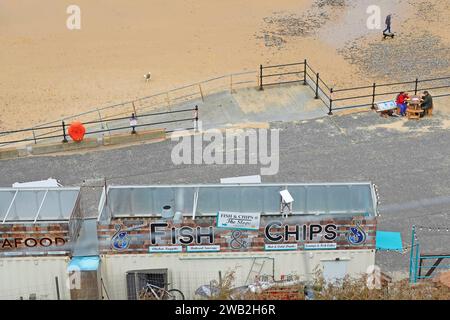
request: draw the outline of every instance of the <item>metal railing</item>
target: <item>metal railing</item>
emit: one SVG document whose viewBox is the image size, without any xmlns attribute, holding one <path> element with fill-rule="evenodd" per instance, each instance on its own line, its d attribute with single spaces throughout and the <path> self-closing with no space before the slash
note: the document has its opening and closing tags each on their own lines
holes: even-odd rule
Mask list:
<svg viewBox="0 0 450 320">
<path fill-rule="evenodd" d="M 168 124 L 181 123 L 192 123 L 192 126 L 187 125 L 182 128 L 177 128 L 177 130 L 191 130 L 197 128 L 198 118 L 198 105 L 193 108 L 176 110 L 161 112 L 148 113 L 140 114 L 137 118 L 133 112 L 131 116 L 89 121 L 83 123 L 86 129 L 85 136 L 97 134 L 110 133 L 115 131 L 126 130 L 136 134 L 136 128 L 140 128 L 156 126 L 161 127 Z M 41 140 L 60 139 L 61 142 L 68 142 L 67 136 L 68 134 L 68 126 L 63 119 L 60 124 L 49 126 L 24 129 L 10 131 L 0 132 L 0 138 L 9 134 L 22 133 L 32 133 L 34 137 L 14 140 L 0 141 L 0 146 L 9 145 L 24 142 L 33 142 L 36 144 Z M 127 122 L 133 118 L 139 119 L 139 123 L 133 124 Z M 165 132 L 170 132 L 175 131 L 170 129 Z M 49 132 L 40 132 L 51 129 Z M 100 123 L 100 128 L 96 127 Z M 191 114 L 189 117 L 187 113 Z"/>
<path fill-rule="evenodd" d="M 434 277 L 433 273 L 434 274 L 443 269 L 448 271 L 450 268 L 450 264 L 441 264 L 442 261 L 450 261 L 450 252 L 445 254 L 439 253 L 441 254 L 423 254 L 421 251 L 420 243 L 418 239 L 416 227 L 419 227 L 414 225 L 412 226 L 411 243 L 411 248 L 409 266 L 409 283 L 416 283 L 420 280 L 429 279 Z M 430 265 L 425 264 L 426 261 L 432 262 L 434 264 Z"/>
<path fill-rule="evenodd" d="M 163 108 L 170 111 L 160 113 L 167 114 L 187 103 L 192 103 L 192 105 L 197 105 L 205 101 L 208 95 L 227 91 L 232 92 L 237 89 L 257 86 L 256 71 L 244 71 L 246 72 L 233 73 L 220 76 L 197 82 L 148 96 L 136 99 L 102 107 L 97 107 L 85 112 L 61 118 L 62 119 L 39 124 L 30 128 L 18 130 L 12 130 L 0 132 L 0 147 L 27 142 L 32 142 L 36 143 L 45 140 L 59 138 L 63 138 L 61 132 L 65 131 L 63 127 L 76 120 L 81 122 L 86 125 L 98 123 L 104 129 L 95 133 L 115 131 L 108 128 L 112 121 L 119 119 L 122 115 L 126 118 L 133 113 L 141 118 L 150 112 Z"/>
<path fill-rule="evenodd" d="M 305 58 L 304 62 L 266 66 L 260 65 L 259 72 L 259 89 L 264 91 L 264 86 L 268 86 L 291 83 L 302 83 L 313 90 L 315 99 L 320 99 L 329 110 L 328 114 L 332 115 L 333 111 L 340 110 L 365 107 L 369 106 L 374 110 L 377 97 L 384 98 L 390 97 L 391 101 L 400 91 L 413 92 L 416 96 L 419 91 L 434 90 L 433 94 L 433 98 L 437 98 L 450 96 L 450 76 L 426 79 L 421 79 L 417 78 L 411 81 L 387 83 L 378 84 L 374 83 L 371 85 L 337 89 L 327 85 L 318 72 L 311 67 Z M 267 81 L 266 78 L 273 79 L 274 76 L 277 79 Z M 271 70 L 269 74 L 266 70 Z"/>
<path fill-rule="evenodd" d="M 416 95 L 419 91 L 432 90 L 433 98 L 450 96 L 450 76 L 428 79 L 388 83 L 337 89 L 327 84 L 305 59 L 303 62 L 265 66 L 260 65 L 258 73 L 250 71 L 229 74 L 209 79 L 145 97 L 121 103 L 93 109 L 89 111 L 70 116 L 57 120 L 37 125 L 32 128 L 0 132 L 0 147 L 23 142 L 37 142 L 43 140 L 62 138 L 66 142 L 66 124 L 76 119 L 86 125 L 100 124 L 102 128 L 89 131 L 85 134 L 101 133 L 127 129 L 130 126 L 113 126 L 118 121 L 122 121 L 130 118 L 119 116 L 134 114 L 143 118 L 165 114 L 173 114 L 187 110 L 172 110 L 187 103 L 197 104 L 205 101 L 208 95 L 226 91 L 232 91 L 239 88 L 253 87 L 256 83 L 261 91 L 266 86 L 286 84 L 301 83 L 313 90 L 315 99 L 320 99 L 328 109 L 328 114 L 332 115 L 333 111 L 347 109 L 367 107 L 375 108 L 376 98 L 391 99 L 401 91 L 413 91 Z M 191 118 L 174 120 L 150 122 L 137 125 L 139 127 L 164 124 L 183 121 L 193 121 Z M 170 111 L 148 113 L 148 112 L 162 107 Z"/>
<path fill-rule="evenodd" d="M 330 102 L 330 111 L 365 107 L 370 106 L 373 110 L 375 107 L 376 99 L 383 97 L 383 98 L 390 97 L 391 101 L 399 92 L 414 92 L 415 95 L 422 91 L 428 91 L 433 90 L 433 98 L 438 98 L 448 96 L 450 96 L 450 76 L 437 78 L 423 79 L 416 78 L 415 80 L 410 81 L 387 83 L 380 84 L 374 83 L 369 86 L 363 86 L 351 88 L 337 89 L 330 89 L 330 91 L 332 98 Z M 336 104 L 340 102 L 340 106 Z M 333 103 L 335 104 L 333 109 Z"/>
<path fill-rule="evenodd" d="M 302 82 L 306 85 L 306 78 L 307 74 L 306 69 L 307 63 L 305 59 L 304 62 L 299 63 L 295 63 L 275 65 L 266 66 L 260 65 L 259 76 L 259 89 L 263 90 L 264 86 L 276 85 L 283 84 Z M 264 83 L 265 78 L 272 78 L 276 76 L 275 80 Z M 275 69 L 275 71 L 271 71 L 268 75 L 264 71 L 269 69 Z"/>
</svg>

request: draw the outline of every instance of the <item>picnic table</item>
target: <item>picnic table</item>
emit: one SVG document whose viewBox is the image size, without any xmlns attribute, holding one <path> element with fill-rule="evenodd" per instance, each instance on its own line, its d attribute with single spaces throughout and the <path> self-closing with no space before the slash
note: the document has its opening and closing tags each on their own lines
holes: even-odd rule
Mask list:
<svg viewBox="0 0 450 320">
<path fill-rule="evenodd" d="M 407 115 L 408 119 L 419 119 L 421 115 L 424 111 L 421 107 L 422 99 L 420 96 L 414 95 L 412 96 L 406 100 L 408 105 L 407 110 Z"/>
</svg>

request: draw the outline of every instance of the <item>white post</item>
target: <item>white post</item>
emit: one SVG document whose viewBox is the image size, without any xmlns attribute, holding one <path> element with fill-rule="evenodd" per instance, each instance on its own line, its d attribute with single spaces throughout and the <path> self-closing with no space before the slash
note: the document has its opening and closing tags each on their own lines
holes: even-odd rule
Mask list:
<svg viewBox="0 0 450 320">
<path fill-rule="evenodd" d="M 20 190 L 16 190 L 15 194 L 14 195 L 13 199 L 12 199 L 7 211 L 5 216 L 2 222 L 2 224 L 4 224 L 9 214 L 13 204 L 17 195 L 19 191 Z"/>
<path fill-rule="evenodd" d="M 48 193 L 48 189 L 47 189 L 41 202 L 35 217 L 33 223 L 36 223 L 38 217 L 42 208 L 44 202 Z"/>
<path fill-rule="evenodd" d="M 199 192 L 199 188 L 196 188 L 194 195 L 193 204 L 193 211 L 192 216 L 193 220 L 195 220 L 197 207 L 198 196 Z"/>
</svg>

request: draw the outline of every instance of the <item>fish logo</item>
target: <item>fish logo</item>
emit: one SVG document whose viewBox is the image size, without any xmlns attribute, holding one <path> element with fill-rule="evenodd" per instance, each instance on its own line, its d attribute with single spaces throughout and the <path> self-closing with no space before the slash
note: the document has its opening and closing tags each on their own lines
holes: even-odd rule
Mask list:
<svg viewBox="0 0 450 320">
<path fill-rule="evenodd" d="M 127 232 L 125 231 L 120 231 L 122 230 L 122 226 L 117 224 L 118 225 L 115 225 L 116 232 L 112 238 L 111 240 L 112 242 L 112 248 L 116 250 L 124 250 L 128 248 L 130 243 L 130 238 Z"/>
<path fill-rule="evenodd" d="M 347 233 L 347 239 L 350 244 L 352 244 L 356 245 L 364 243 L 366 240 L 366 235 L 365 231 L 361 228 L 360 222 L 356 222 L 355 225 L 350 227 L 348 232 Z"/>
</svg>

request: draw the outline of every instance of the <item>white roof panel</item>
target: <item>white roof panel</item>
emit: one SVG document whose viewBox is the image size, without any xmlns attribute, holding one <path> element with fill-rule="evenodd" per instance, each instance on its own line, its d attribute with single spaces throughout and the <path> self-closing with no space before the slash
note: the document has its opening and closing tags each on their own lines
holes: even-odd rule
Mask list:
<svg viewBox="0 0 450 320">
<path fill-rule="evenodd" d="M 102 196 L 103 202 L 99 207 L 99 220 L 108 219 L 112 217 L 159 216 L 163 206 L 170 205 L 175 211 L 179 211 L 186 215 L 193 215 L 193 208 L 196 207 L 195 216 L 210 215 L 216 215 L 219 211 L 242 212 L 257 212 L 268 215 L 279 214 L 281 201 L 280 191 L 287 190 L 293 199 L 292 214 L 317 215 L 362 215 L 373 216 L 377 214 L 376 209 L 377 203 L 373 184 L 369 183 L 336 183 L 302 184 L 289 183 L 285 184 L 232 184 L 210 185 L 172 185 L 138 186 L 108 186 L 107 195 Z M 194 206 L 194 200 L 198 194 L 196 206 Z"/>
<path fill-rule="evenodd" d="M 76 206 L 80 189 L 78 188 L 10 188 L 0 189 L 0 223 L 7 224 L 25 222 L 34 223 L 56 221 L 68 221 L 70 218 Z"/>
</svg>

